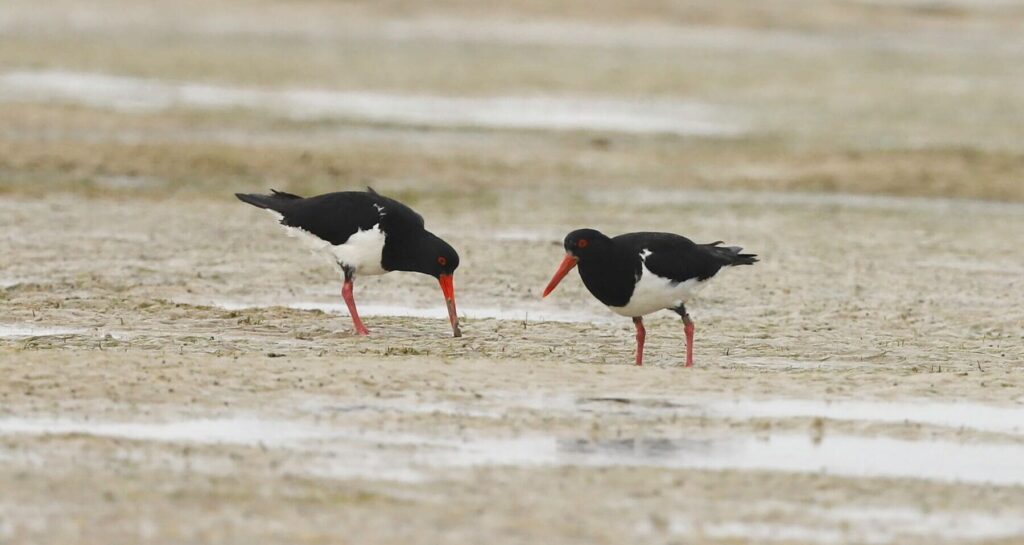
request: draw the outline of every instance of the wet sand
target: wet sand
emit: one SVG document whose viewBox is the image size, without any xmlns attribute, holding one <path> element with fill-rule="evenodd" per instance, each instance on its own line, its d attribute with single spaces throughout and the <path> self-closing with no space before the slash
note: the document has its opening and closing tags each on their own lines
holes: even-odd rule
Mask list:
<svg viewBox="0 0 1024 545">
<path fill-rule="evenodd" d="M 525 2 L 482 12 L 475 3 L 383 3 L 259 2 L 98 4 L 13 2 L 0 16 L 0 389 L 0 543 L 863 543 L 1020 543 L 1024 538 L 1024 290 L 1024 193 L 1021 170 L 1020 9 L 1006 2 L 822 2 L 796 12 L 789 3 Z M 406 272 L 358 280 L 355 294 L 372 337 L 352 336 L 336 272 L 230 193 L 275 188 L 305 194 L 369 186 L 413 205 L 463 256 L 455 281 L 464 337 L 453 339 L 436 281 Z M 586 225 L 610 233 L 653 229 L 744 246 L 763 261 L 722 274 L 689 307 L 697 325 L 696 368 L 686 370 L 680 319 L 669 311 L 649 318 L 645 367 L 633 367 L 633 326 L 593 300 L 574 273 L 545 301 L 539 295 L 561 258 L 564 233 Z"/>
<path fill-rule="evenodd" d="M 223 198 L 206 203 L 92 199 L 83 207 L 67 197 L 1 200 L 5 254 L 20 256 L 4 270 L 0 434 L 8 491 L 1 506 L 8 538 L 101 541 L 112 539 L 244 541 L 270 535 L 284 541 L 319 541 L 357 534 L 385 544 L 428 534 L 428 541 L 475 541 L 499 534 L 502 542 L 604 542 L 638 540 L 931 543 L 1020 538 L 1024 480 L 1016 460 L 1024 446 L 1024 414 L 1020 386 L 1024 317 L 1014 284 L 1020 279 L 1020 252 L 967 227 L 979 221 L 999 222 L 1007 232 L 1024 227 L 1024 208 L 899 198 L 873 202 L 802 198 L 764 208 L 730 195 L 694 194 L 694 204 L 637 202 L 670 229 L 740 243 L 765 257 L 757 266 L 728 272 L 691 307 L 698 325 L 696 369 L 682 369 L 682 330 L 671 312 L 650 318 L 647 367 L 633 367 L 631 326 L 593 302 L 574 277 L 545 302 L 538 295 L 562 252 L 554 235 L 584 215 L 597 214 L 610 232 L 631 222 L 635 211 L 597 191 L 538 201 L 527 191 L 503 193 L 500 202 L 452 209 L 426 196 L 418 207 L 466 256 L 456 278 L 465 337 L 451 339 L 437 287 L 427 278 L 397 274 L 358 283 L 357 300 L 380 309 L 365 318 L 373 337 L 355 338 L 337 300 L 338 278 L 329 266 L 297 245 L 257 211 Z M 504 214 L 517 218 L 516 225 L 494 225 L 486 219 Z M 117 522 L 100 527 L 83 522 L 97 517 Z M 565 224 L 539 223 L 562 214 Z"/>
</svg>

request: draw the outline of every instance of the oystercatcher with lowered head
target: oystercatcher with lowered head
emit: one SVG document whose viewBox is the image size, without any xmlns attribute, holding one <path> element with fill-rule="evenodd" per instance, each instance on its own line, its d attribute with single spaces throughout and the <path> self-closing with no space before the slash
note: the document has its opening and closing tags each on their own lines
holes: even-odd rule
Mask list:
<svg viewBox="0 0 1024 545">
<path fill-rule="evenodd" d="M 586 288 L 613 312 L 632 318 L 637 331 L 636 365 L 642 365 L 645 331 L 642 316 L 664 309 L 673 310 L 682 317 L 687 343 L 686 367 L 692 367 L 694 325 L 687 312 L 685 305 L 696 291 L 725 268 L 738 265 L 750 265 L 758 261 L 756 254 L 741 253 L 743 248 L 723 246 L 721 241 L 708 244 L 697 244 L 682 236 L 668 233 L 644 232 L 630 233 L 611 238 L 594 229 L 581 229 L 569 233 L 564 240 L 566 256 L 542 294 L 545 298 L 576 265 Z"/>
<path fill-rule="evenodd" d="M 335 192 L 308 198 L 274 190 L 268 195 L 239 193 L 235 196 L 244 202 L 273 213 L 288 232 L 304 241 L 312 250 L 326 254 L 339 268 L 344 278 L 342 293 L 358 335 L 370 334 L 358 315 L 353 294 L 354 278 L 364 275 L 378 275 L 393 271 L 407 271 L 423 273 L 437 278 L 444 296 L 454 336 L 461 337 L 455 303 L 453 273 L 459 265 L 459 255 L 448 243 L 425 229 L 423 218 L 407 206 L 367 188 L 366 192 L 357 191 Z"/>
</svg>

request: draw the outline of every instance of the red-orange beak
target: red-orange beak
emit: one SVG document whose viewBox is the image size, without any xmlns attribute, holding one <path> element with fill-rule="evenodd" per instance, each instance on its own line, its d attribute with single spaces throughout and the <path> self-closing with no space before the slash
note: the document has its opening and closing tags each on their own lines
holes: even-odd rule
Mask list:
<svg viewBox="0 0 1024 545">
<path fill-rule="evenodd" d="M 544 291 L 542 297 L 546 297 L 559 283 L 578 263 L 578 258 L 572 255 L 567 253 L 551 280 Z"/>
<path fill-rule="evenodd" d="M 458 319 L 455 301 L 455 296 L 453 280 L 453 275 L 443 274 L 439 276 L 440 286 L 446 302 L 454 337 L 461 337 L 461 331 L 459 327 Z"/>
</svg>

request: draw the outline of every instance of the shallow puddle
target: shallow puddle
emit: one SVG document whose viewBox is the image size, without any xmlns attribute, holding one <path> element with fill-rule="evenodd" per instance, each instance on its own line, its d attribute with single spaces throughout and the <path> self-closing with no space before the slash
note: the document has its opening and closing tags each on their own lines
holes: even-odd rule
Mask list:
<svg viewBox="0 0 1024 545">
<path fill-rule="evenodd" d="M 368 399 L 357 405 L 340 404 L 318 399 L 296 400 L 295 405 L 312 414 L 369 411 L 419 414 L 426 413 L 440 413 L 473 418 L 502 418 L 512 411 L 535 411 L 554 416 L 571 417 L 580 413 L 627 414 L 636 419 L 649 419 L 670 416 L 742 421 L 820 418 L 826 420 L 861 422 L 869 424 L 923 425 L 1010 435 L 1024 435 L 1024 406 L 999 406 L 962 402 L 904 401 L 878 401 L 782 399 L 724 401 L 689 397 L 630 397 L 626 396 L 576 397 L 565 395 L 526 395 L 516 392 L 488 392 L 474 402 L 450 400 L 428 401 L 413 397 L 402 397 L 386 399 Z"/>
<path fill-rule="evenodd" d="M 67 335 L 78 335 L 87 333 L 87 331 L 82 329 L 69 328 L 45 326 L 38 326 L 22 324 L 10 324 L 4 325 L 0 324 L 0 338 L 23 338 L 44 336 Z"/>
<path fill-rule="evenodd" d="M 743 400 L 730 403 L 717 402 L 708 405 L 710 414 L 748 419 L 755 418 L 777 418 L 812 417 L 836 420 L 930 425 L 1018 435 L 1024 434 L 1024 406 L 1007 407 L 955 402 L 831 401 L 788 399 L 770 400 Z"/>
<path fill-rule="evenodd" d="M 51 100 L 131 111 L 155 111 L 179 108 L 222 110 L 241 108 L 263 111 L 296 119 L 340 119 L 421 126 L 566 131 L 598 131 L 709 136 L 733 135 L 743 132 L 737 124 L 724 120 L 716 108 L 699 102 L 662 99 L 637 100 L 575 96 L 503 96 L 479 98 L 300 89 L 275 90 L 212 85 L 193 82 L 180 83 L 102 74 L 53 71 L 19 71 L 0 75 L 0 100 Z"/>
<path fill-rule="evenodd" d="M 447 452 L 418 457 L 417 462 L 443 466 L 475 466 L 479 465 L 518 466 L 552 465 L 557 466 L 629 466 L 692 469 L 768 471 L 824 474 L 847 477 L 913 478 L 936 481 L 1024 486 L 1024 445 L 967 444 L 945 441 L 916 441 L 876 437 L 831 435 L 818 439 L 802 434 L 777 434 L 764 439 L 750 436 L 703 440 L 684 438 L 636 438 L 611 440 L 561 439 L 546 437 L 503 440 L 468 441 Z"/>
<path fill-rule="evenodd" d="M 300 421 L 281 421 L 246 417 L 225 419 L 206 419 L 159 423 L 92 422 L 61 419 L 0 419 L 0 435 L 92 435 L 145 441 L 255 445 L 301 451 L 330 464 L 318 465 L 318 473 L 331 473 L 330 468 L 337 468 L 337 478 L 380 478 L 387 473 L 411 475 L 432 470 L 482 466 L 519 466 L 655 467 L 670 469 L 736 470 L 817 473 L 846 477 L 909 478 L 948 482 L 1024 486 L 1024 445 L 970 444 L 949 441 L 913 440 L 831 434 L 817 438 L 802 434 L 776 434 L 764 438 L 747 435 L 719 438 L 629 438 L 606 440 L 544 436 L 527 436 L 507 439 L 438 437 L 407 434 L 369 433 Z"/>
</svg>

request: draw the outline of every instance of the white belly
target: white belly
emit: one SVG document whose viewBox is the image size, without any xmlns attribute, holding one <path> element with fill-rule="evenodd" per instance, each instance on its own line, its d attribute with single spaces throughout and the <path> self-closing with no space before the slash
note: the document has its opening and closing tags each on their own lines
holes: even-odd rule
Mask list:
<svg viewBox="0 0 1024 545">
<path fill-rule="evenodd" d="M 609 306 L 609 309 L 618 314 L 629 317 L 638 317 L 664 309 L 670 309 L 675 308 L 687 302 L 693 297 L 694 293 L 708 283 L 697 279 L 692 279 L 679 283 L 674 283 L 669 279 L 657 276 L 649 271 L 646 266 L 642 264 L 642 274 L 628 303 L 622 307 Z"/>
<path fill-rule="evenodd" d="M 340 245 L 334 245 L 300 228 L 281 225 L 289 235 L 298 239 L 315 254 L 325 256 L 334 266 L 343 265 L 353 269 L 356 275 L 379 275 L 387 272 L 381 265 L 382 253 L 386 236 L 379 228 L 379 224 L 367 230 L 361 230 L 351 235 L 347 241 Z M 282 216 L 275 212 L 269 211 L 280 220 Z"/>
</svg>

